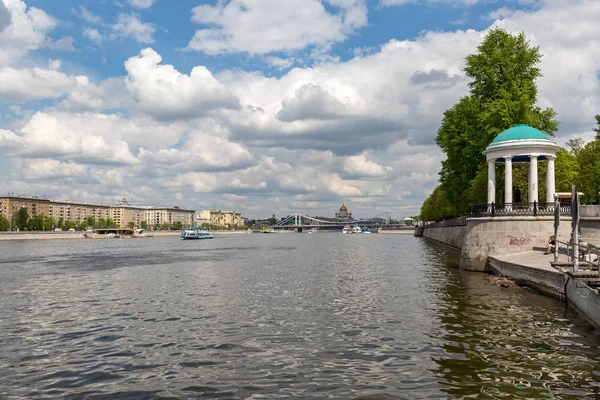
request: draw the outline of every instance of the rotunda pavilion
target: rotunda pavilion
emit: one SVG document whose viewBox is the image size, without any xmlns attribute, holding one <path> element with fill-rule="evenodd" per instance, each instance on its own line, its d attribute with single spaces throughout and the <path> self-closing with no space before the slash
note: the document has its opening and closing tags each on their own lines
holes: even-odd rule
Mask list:
<svg viewBox="0 0 600 400">
<path fill-rule="evenodd" d="M 488 162 L 488 189 L 487 204 L 495 202 L 496 189 L 495 168 L 496 163 L 505 163 L 505 203 L 509 204 L 513 202 L 512 164 L 529 162 L 528 187 L 528 203 L 538 202 L 538 161 L 547 160 L 546 184 L 546 203 L 554 202 L 555 184 L 555 171 L 554 162 L 557 150 L 561 148 L 545 133 L 526 124 L 517 124 L 499 134 L 483 152 Z"/>
</svg>

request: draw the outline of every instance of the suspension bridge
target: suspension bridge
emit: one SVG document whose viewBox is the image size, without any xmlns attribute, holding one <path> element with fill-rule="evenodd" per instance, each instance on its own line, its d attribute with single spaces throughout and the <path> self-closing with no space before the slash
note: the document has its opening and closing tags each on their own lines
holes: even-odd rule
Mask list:
<svg viewBox="0 0 600 400">
<path fill-rule="evenodd" d="M 318 228 L 321 229 L 341 229 L 345 226 L 357 226 L 372 228 L 385 227 L 391 229 L 395 227 L 407 226 L 400 221 L 392 223 L 392 215 L 386 212 L 378 216 L 366 219 L 347 219 L 343 220 L 313 217 L 298 213 L 292 214 L 276 223 L 273 227 L 274 229 L 293 230 L 297 230 L 301 232 L 304 229 Z"/>
</svg>

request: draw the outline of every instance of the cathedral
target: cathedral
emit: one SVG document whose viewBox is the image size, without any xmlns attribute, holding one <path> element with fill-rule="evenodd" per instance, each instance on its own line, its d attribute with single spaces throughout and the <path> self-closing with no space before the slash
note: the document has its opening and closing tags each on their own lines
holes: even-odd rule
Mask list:
<svg viewBox="0 0 600 400">
<path fill-rule="evenodd" d="M 348 210 L 344 204 L 340 207 L 340 208 L 338 212 L 335 213 L 335 217 L 336 219 L 345 220 L 352 220 L 352 213 L 348 211 Z"/>
</svg>

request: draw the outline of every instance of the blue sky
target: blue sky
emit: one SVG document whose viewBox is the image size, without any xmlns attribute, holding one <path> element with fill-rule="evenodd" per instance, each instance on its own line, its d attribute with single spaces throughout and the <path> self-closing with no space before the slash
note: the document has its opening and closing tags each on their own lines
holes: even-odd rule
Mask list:
<svg viewBox="0 0 600 400">
<path fill-rule="evenodd" d="M 189 72 L 195 65 L 204 65 L 214 72 L 227 69 L 257 70 L 270 75 L 279 76 L 286 72 L 265 64 L 260 55 L 251 55 L 247 53 L 224 54 L 216 56 L 185 50 L 190 39 L 201 25 L 191 21 L 192 9 L 199 4 L 215 5 L 218 1 L 179 0 L 175 1 L 157 0 L 147 9 L 134 7 L 126 0 L 117 2 L 109 0 L 101 1 L 60 0 L 60 7 L 56 6 L 57 2 L 50 0 L 30 0 L 27 4 L 47 11 L 52 16 L 60 20 L 61 24 L 47 36 L 55 40 L 67 36 L 74 37 L 77 51 L 61 53 L 60 59 L 76 72 L 85 71 L 101 79 L 124 74 L 123 62 L 149 44 L 169 63 L 182 72 Z M 512 2 L 484 2 L 468 5 L 461 2 L 424 2 L 410 3 L 399 6 L 382 6 L 378 0 L 367 1 L 368 11 L 368 23 L 348 36 L 346 40 L 333 44 L 329 54 L 337 56 L 343 61 L 353 58 L 355 48 L 376 48 L 392 39 L 403 40 L 412 40 L 427 31 L 450 31 L 458 29 L 486 29 L 490 24 L 489 14 L 503 4 L 507 4 L 513 9 L 527 9 L 531 7 Z M 97 28 L 101 32 L 105 32 L 121 13 L 134 13 L 145 23 L 153 24 L 156 30 L 150 43 L 140 43 L 129 37 L 106 40 L 99 46 L 81 33 L 87 27 Z M 275 51 L 268 54 L 280 57 L 309 55 L 312 45 L 306 49 L 288 53 Z M 83 8 L 100 19 L 97 24 L 90 24 L 82 18 Z M 39 56 L 47 58 L 56 57 L 56 50 L 44 49 L 39 52 Z M 340 9 L 325 3 L 325 7 L 333 13 Z"/>
<path fill-rule="evenodd" d="M 443 113 L 468 91 L 468 81 L 462 70 L 465 56 L 474 52 L 488 29 L 495 26 L 524 34 L 543 54 L 538 105 L 556 109 L 562 126 L 555 140 L 560 144 L 573 137 L 591 140 L 595 114 L 600 113 L 600 30 L 599 26 L 600 2 L 589 0 L 226 0 L 215 1 L 119 0 L 85 1 L 65 0 L 0 0 L 0 191 L 108 203 L 126 197 L 135 204 L 176 205 L 200 210 L 207 208 L 236 209 L 249 218 L 303 212 L 313 215 L 332 215 L 343 201 L 358 218 L 389 212 L 398 217 L 418 214 L 421 203 L 436 186 L 442 155 L 433 141 Z"/>
</svg>

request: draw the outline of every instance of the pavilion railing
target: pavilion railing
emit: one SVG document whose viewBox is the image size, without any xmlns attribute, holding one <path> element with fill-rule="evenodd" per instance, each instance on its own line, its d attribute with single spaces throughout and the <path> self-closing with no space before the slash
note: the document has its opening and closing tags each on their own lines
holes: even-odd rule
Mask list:
<svg viewBox="0 0 600 400">
<path fill-rule="evenodd" d="M 534 202 L 530 203 L 502 203 L 480 204 L 475 204 L 469 205 L 468 218 L 486 217 L 520 216 L 553 216 L 555 211 L 555 207 L 554 203 L 549 203 Z M 559 205 L 560 211 L 560 215 L 567 216 L 571 216 L 571 203 L 562 203 Z"/>
</svg>

